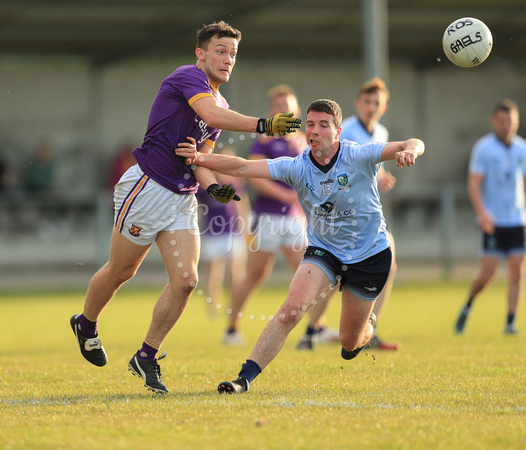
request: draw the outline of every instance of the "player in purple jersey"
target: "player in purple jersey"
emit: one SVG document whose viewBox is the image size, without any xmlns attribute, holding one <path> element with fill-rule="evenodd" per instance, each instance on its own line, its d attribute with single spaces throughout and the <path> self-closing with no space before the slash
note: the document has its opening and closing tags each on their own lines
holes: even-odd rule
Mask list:
<svg viewBox="0 0 526 450">
<path fill-rule="evenodd" d="M 397 167 L 412 166 L 418 157 L 424 153 L 424 143 L 418 139 L 410 139 L 401 142 L 371 143 L 362 146 L 348 141 L 340 142 L 341 109 L 335 101 L 318 99 L 307 108 L 306 136 L 309 147 L 295 158 L 284 157 L 272 160 L 248 161 L 242 158 L 219 155 L 202 155 L 191 148 L 177 149 L 178 154 L 202 166 L 233 176 L 279 179 L 293 185 L 308 221 L 309 246 L 291 282 L 287 298 L 277 313 L 267 324 L 236 380 L 221 382 L 218 387 L 219 393 L 242 393 L 248 390 L 251 383 L 278 354 L 290 333 L 304 315 L 327 291 L 327 287 L 339 283 L 342 296 L 340 327 L 341 357 L 346 360 L 355 358 L 373 335 L 375 316 L 372 312 L 375 300 L 388 278 L 392 256 L 376 182 L 376 175 L 381 161 L 396 160 Z"/>
<path fill-rule="evenodd" d="M 130 168 L 114 188 L 115 224 L 112 234 L 109 260 L 92 278 L 86 296 L 83 313 L 72 316 L 70 322 L 82 355 L 92 364 L 103 367 L 107 362 L 107 356 L 98 334 L 97 327 L 99 316 L 121 286 L 134 276 L 153 243 L 158 244 L 168 275 L 168 282 L 154 308 L 151 323 L 142 346 L 131 359 L 128 367 L 133 374 L 142 378 L 147 389 L 160 393 L 169 392 L 161 378 L 156 356 L 160 347 L 184 310 L 189 298 L 197 283 L 197 270 L 200 242 L 197 221 L 197 202 L 194 195 L 200 183 L 210 195 L 220 202 L 229 202 L 236 194 L 231 186 L 219 186 L 212 171 L 201 167 L 187 167 L 183 159 L 174 154 L 177 148 L 198 148 L 200 152 L 210 153 L 221 130 L 266 133 L 270 135 L 284 135 L 298 128 L 302 122 L 290 113 L 277 115 L 267 119 L 245 116 L 228 109 L 227 103 L 219 93 L 219 86 L 229 80 L 236 60 L 241 33 L 222 21 L 204 27 L 197 33 L 196 64 L 180 67 L 164 80 L 153 103 L 143 144 L 133 152 L 138 164 Z"/>
</svg>

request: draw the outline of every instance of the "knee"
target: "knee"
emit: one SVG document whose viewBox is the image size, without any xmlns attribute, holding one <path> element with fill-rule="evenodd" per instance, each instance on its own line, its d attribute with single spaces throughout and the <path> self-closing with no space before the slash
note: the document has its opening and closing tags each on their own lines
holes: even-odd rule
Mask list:
<svg viewBox="0 0 526 450">
<path fill-rule="evenodd" d="M 171 276 L 169 279 L 169 283 L 173 289 L 178 291 L 185 297 L 189 297 L 195 289 L 199 280 L 198 277 L 197 271 L 186 271 L 176 276 Z"/>
<path fill-rule="evenodd" d="M 346 332 L 344 333 L 340 333 L 340 342 L 342 346 L 345 350 L 350 351 L 354 350 L 360 347 L 360 337 L 358 334 L 350 332 Z"/>
<path fill-rule="evenodd" d="M 100 271 L 106 271 L 107 277 L 116 285 L 120 286 L 134 277 L 138 269 L 138 266 L 127 266 L 116 268 L 111 263 L 107 263 Z"/>
<path fill-rule="evenodd" d="M 307 308 L 303 308 L 301 304 L 294 302 L 286 302 L 280 309 L 276 317 L 284 326 L 291 329 L 295 327 L 303 317 Z"/>
</svg>

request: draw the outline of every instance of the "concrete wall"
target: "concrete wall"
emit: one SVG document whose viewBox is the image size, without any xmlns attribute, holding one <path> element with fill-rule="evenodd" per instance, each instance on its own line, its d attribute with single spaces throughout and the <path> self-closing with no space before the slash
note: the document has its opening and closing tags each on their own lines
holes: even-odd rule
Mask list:
<svg viewBox="0 0 526 450">
<path fill-rule="evenodd" d="M 102 181 L 105 164 L 124 140 L 140 145 L 145 130 L 150 105 L 163 78 L 179 65 L 194 60 L 133 60 L 94 71 L 82 60 L 12 58 L 0 60 L 0 149 L 9 160 L 19 163 L 43 140 L 50 140 L 61 162 L 59 186 L 66 186 L 82 168 L 82 180 L 76 180 L 79 187 L 99 186 Z M 463 182 L 471 147 L 480 136 L 490 130 L 489 117 L 493 105 L 500 97 L 510 97 L 526 108 L 525 80 L 520 68 L 505 62 L 491 60 L 474 69 L 460 69 L 445 61 L 437 62 L 436 66 L 420 69 L 402 61 L 391 61 L 389 86 L 391 91 L 390 109 L 383 121 L 389 128 L 393 140 L 416 136 L 425 140 L 428 152 L 416 170 L 397 172 L 401 186 L 424 180 L 429 183 Z M 262 61 L 240 56 L 231 81 L 220 88 L 233 109 L 246 114 L 264 116 L 267 110 L 266 93 L 268 88 L 278 83 L 289 83 L 296 88 L 303 110 L 314 98 L 330 98 L 339 102 L 346 116 L 352 114 L 355 91 L 362 80 L 362 67 L 359 61 Z M 253 138 L 235 133 L 224 133 L 224 139 L 231 138 L 243 155 Z M 526 135 L 524 126 L 520 133 Z"/>
</svg>

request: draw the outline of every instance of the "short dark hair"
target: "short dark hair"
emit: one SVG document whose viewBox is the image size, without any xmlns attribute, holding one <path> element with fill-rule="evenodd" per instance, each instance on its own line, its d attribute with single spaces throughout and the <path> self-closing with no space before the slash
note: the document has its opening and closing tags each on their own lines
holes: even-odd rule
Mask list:
<svg viewBox="0 0 526 450">
<path fill-rule="evenodd" d="M 513 110 L 517 111 L 518 114 L 519 112 L 519 108 L 517 103 L 511 100 L 507 99 L 502 99 L 494 106 L 493 111 L 493 115 L 495 115 L 499 112 L 503 111 L 505 112 L 509 112 Z"/>
<path fill-rule="evenodd" d="M 341 108 L 337 102 L 327 99 L 318 99 L 310 104 L 307 109 L 307 116 L 310 111 L 324 112 L 333 116 L 333 120 L 337 129 L 341 126 L 342 118 L 342 112 Z"/>
<path fill-rule="evenodd" d="M 224 37 L 230 37 L 236 39 L 239 43 L 241 39 L 241 32 L 238 30 L 232 27 L 224 21 L 220 21 L 207 25 L 200 29 L 197 33 L 197 43 L 196 48 L 206 49 L 208 44 L 213 37 L 221 38 Z"/>
</svg>

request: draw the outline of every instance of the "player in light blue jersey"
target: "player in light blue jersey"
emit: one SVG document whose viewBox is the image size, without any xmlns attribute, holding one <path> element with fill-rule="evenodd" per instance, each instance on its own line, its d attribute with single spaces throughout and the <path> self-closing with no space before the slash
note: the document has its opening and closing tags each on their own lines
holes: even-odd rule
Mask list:
<svg viewBox="0 0 526 450">
<path fill-rule="evenodd" d="M 288 296 L 279 310 L 263 331 L 248 360 L 244 363 L 237 379 L 220 383 L 217 390 L 221 393 L 241 393 L 246 391 L 253 380 L 278 354 L 291 330 L 298 324 L 307 310 L 325 296 L 328 290 L 339 283 L 342 291 L 342 304 L 339 333 L 342 346 L 341 355 L 346 360 L 355 358 L 372 337 L 375 318 L 372 312 L 375 300 L 388 278 L 392 256 L 375 177 L 382 161 L 395 160 L 398 167 L 411 166 L 424 151 L 424 143 L 417 139 L 386 143 L 372 143 L 362 146 L 348 141 L 340 142 L 341 109 L 336 102 L 329 100 L 317 100 L 308 107 L 305 133 L 308 146 L 298 157 L 248 161 L 242 158 L 219 155 L 203 155 L 189 148 L 176 149 L 176 153 L 199 165 L 233 176 L 267 178 L 284 181 L 295 189 L 307 220 L 308 247 L 290 285 Z"/>
<path fill-rule="evenodd" d="M 523 295 L 526 265 L 526 234 L 525 229 L 526 221 L 525 198 L 526 162 L 526 140 L 516 135 L 519 125 L 519 108 L 515 102 L 506 99 L 497 103 L 493 110 L 492 121 L 494 131 L 480 139 L 474 146 L 469 166 L 468 183 L 468 192 L 477 216 L 478 224 L 482 232 L 480 264 L 479 270 L 470 287 L 467 303 L 463 307 L 455 325 L 455 333 L 462 333 L 474 300 L 495 276 L 500 258 L 506 258 L 508 274 L 508 311 L 504 333 L 509 334 L 516 334 L 515 318 Z"/>
<path fill-rule="evenodd" d="M 383 80 L 378 77 L 374 77 L 360 86 L 354 103 L 356 114 L 342 121 L 342 131 L 339 139 L 354 141 L 362 145 L 371 142 L 388 142 L 389 136 L 387 128 L 383 125 L 379 121 L 387 111 L 390 93 Z M 375 303 L 373 311 L 377 318 L 377 325 L 380 320 L 381 314 L 389 299 L 397 270 L 395 246 L 393 235 L 389 233 L 393 255 L 393 260 L 389 277 L 384 288 Z M 396 183 L 396 178 L 382 164 L 376 177 L 381 192 L 389 192 Z M 375 326 L 374 335 L 367 347 L 383 350 L 398 350 L 399 344 L 385 341 L 379 338 L 377 331 L 377 326 Z"/>
</svg>

